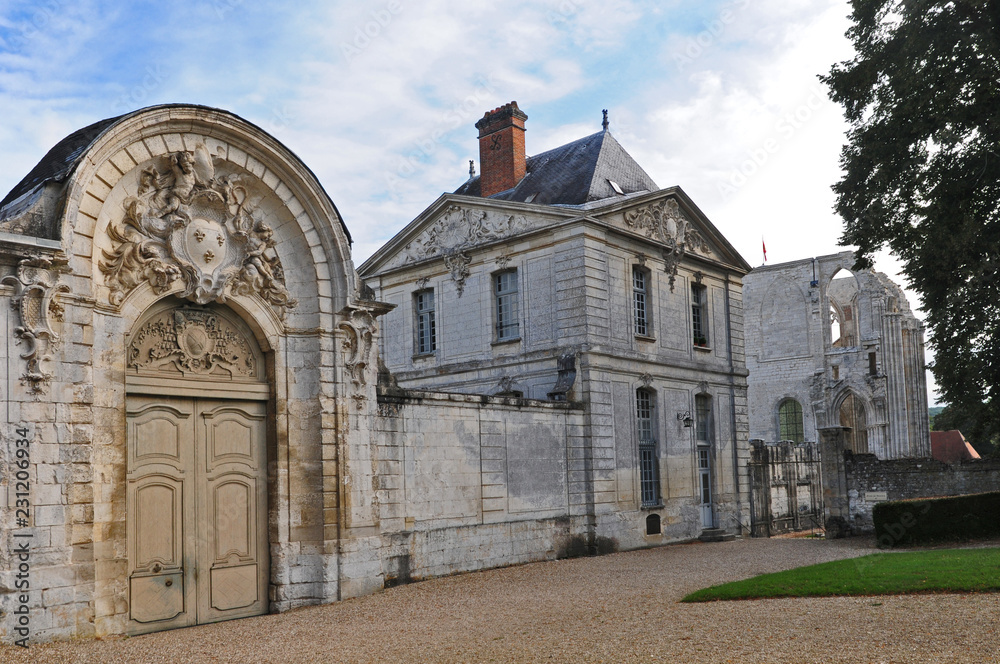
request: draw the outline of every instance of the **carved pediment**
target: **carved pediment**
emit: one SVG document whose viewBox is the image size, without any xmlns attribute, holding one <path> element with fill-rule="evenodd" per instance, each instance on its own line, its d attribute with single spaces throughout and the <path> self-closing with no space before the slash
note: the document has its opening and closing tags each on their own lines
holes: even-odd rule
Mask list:
<svg viewBox="0 0 1000 664">
<path fill-rule="evenodd" d="M 254 350 L 254 343 L 243 330 L 219 314 L 210 310 L 183 307 L 163 311 L 146 322 L 134 335 L 129 345 L 127 362 L 129 369 L 141 373 L 177 374 L 187 377 L 211 377 L 234 380 L 253 381 L 263 380 L 262 368 Z"/>
<path fill-rule="evenodd" d="M 662 256 L 665 263 L 665 270 L 670 276 L 671 291 L 674 286 L 678 266 L 686 253 L 691 252 L 706 255 L 711 254 L 711 247 L 682 210 L 675 199 L 669 198 L 624 212 L 624 225 L 631 230 L 639 232 L 663 245 Z"/>
<path fill-rule="evenodd" d="M 527 229 L 530 224 L 523 215 L 515 215 L 489 210 L 464 208 L 456 205 L 450 205 L 445 212 L 401 249 L 387 267 L 392 268 L 434 257 L 467 254 L 467 250 L 479 245 L 511 237 Z"/>
<path fill-rule="evenodd" d="M 111 291 L 110 302 L 117 306 L 131 290 L 147 281 L 158 294 L 169 290 L 177 279 L 182 280 L 185 288 L 179 296 L 204 304 L 212 301 L 223 302 L 231 295 L 255 293 L 271 304 L 281 316 L 297 304 L 285 287 L 283 268 L 276 253 L 272 229 L 260 218 L 239 175 L 216 174 L 212 156 L 202 144 L 192 152 L 175 152 L 161 158 L 162 163 L 142 169 L 136 194 L 123 200 L 124 213 L 120 224 L 109 223 L 107 233 L 113 243 L 113 251 L 105 251 L 99 266 Z"/>
</svg>

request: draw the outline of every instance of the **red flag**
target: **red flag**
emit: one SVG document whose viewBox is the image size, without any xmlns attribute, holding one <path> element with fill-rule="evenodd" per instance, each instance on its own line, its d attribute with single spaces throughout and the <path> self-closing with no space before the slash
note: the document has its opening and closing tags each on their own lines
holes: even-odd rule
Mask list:
<svg viewBox="0 0 1000 664">
<path fill-rule="evenodd" d="M 764 262 L 766 263 L 767 259 L 766 245 L 765 245 L 763 237 L 762 238 L 762 246 Z"/>
</svg>

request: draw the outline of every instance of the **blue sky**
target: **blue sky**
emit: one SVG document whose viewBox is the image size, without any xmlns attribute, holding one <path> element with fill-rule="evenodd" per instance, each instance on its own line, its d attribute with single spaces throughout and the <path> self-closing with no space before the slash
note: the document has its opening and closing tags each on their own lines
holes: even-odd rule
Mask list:
<svg viewBox="0 0 1000 664">
<path fill-rule="evenodd" d="M 342 213 L 353 235 L 356 266 L 443 192 L 453 190 L 467 178 L 469 158 L 478 161 L 475 121 L 486 111 L 514 99 L 528 115 L 527 151 L 532 155 L 599 130 L 602 108 L 610 111 L 612 132 L 661 187 L 681 185 L 752 266 L 761 264 L 762 236 L 770 264 L 836 252 L 842 224 L 833 212 L 831 185 L 839 178 L 838 158 L 846 127 L 839 107 L 830 102 L 816 77 L 853 53 L 846 37 L 848 4 L 840 0 L 664 0 L 521 0 L 462 2 L 455 0 L 268 3 L 246 0 L 96 2 L 60 0 L 0 0 L 0 195 L 10 190 L 58 139 L 94 121 L 157 103 L 195 103 L 226 109 L 258 125 L 286 144 L 314 171 Z M 876 266 L 900 281 L 895 260 L 882 255 Z"/>
</svg>

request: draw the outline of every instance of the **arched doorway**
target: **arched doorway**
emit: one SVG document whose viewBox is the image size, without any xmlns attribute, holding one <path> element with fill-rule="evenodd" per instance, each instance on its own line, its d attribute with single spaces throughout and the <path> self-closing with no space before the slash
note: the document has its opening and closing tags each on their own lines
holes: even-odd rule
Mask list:
<svg viewBox="0 0 1000 664">
<path fill-rule="evenodd" d="M 267 611 L 268 547 L 267 524 L 267 412 L 269 391 L 264 357 L 249 327 L 231 311 L 221 306 L 198 306 L 171 298 L 154 306 L 135 327 L 126 347 L 126 539 L 128 567 L 129 632 L 133 634 L 262 614 Z"/>
<path fill-rule="evenodd" d="M 839 409 L 839 420 L 841 426 L 851 428 L 847 435 L 847 446 L 853 453 L 862 454 L 869 452 L 868 443 L 866 410 L 863 401 L 852 392 L 848 392 L 841 402 Z"/>
</svg>

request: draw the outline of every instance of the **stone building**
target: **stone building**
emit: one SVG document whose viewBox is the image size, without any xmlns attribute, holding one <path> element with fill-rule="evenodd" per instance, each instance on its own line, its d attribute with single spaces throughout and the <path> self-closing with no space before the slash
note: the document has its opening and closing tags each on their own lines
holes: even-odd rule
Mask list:
<svg viewBox="0 0 1000 664">
<path fill-rule="evenodd" d="M 847 426 L 847 448 L 856 453 L 871 453 L 882 459 L 931 456 L 922 323 L 914 316 L 901 289 L 884 274 L 868 270 L 850 272 L 855 256 L 848 252 L 756 268 L 745 277 L 747 367 L 749 371 L 750 438 L 766 441 L 818 442 L 821 427 Z"/>
<path fill-rule="evenodd" d="M 559 494 L 540 502 L 522 501 L 523 517 L 554 506 L 590 520 L 597 537 L 610 538 L 625 548 L 699 536 L 706 529 L 736 533 L 747 520 L 747 431 L 741 281 L 749 266 L 679 187 L 660 190 L 606 129 L 532 157 L 525 157 L 525 113 L 514 102 L 486 114 L 478 123 L 481 173 L 437 200 L 358 269 L 365 281 L 393 310 L 386 315 L 380 350 L 384 362 L 401 387 L 577 403 L 583 406 L 583 423 L 576 449 L 552 448 L 553 457 L 536 463 L 534 480 L 559 487 Z"/>
<path fill-rule="evenodd" d="M 0 203 L 0 298 L 3 413 L 0 477 L 7 500 L 0 543 L 0 621 L 11 641 L 131 634 L 240 617 L 355 596 L 407 580 L 589 552 L 638 547 L 698 536 L 707 527 L 735 533 L 746 520 L 746 374 L 743 357 L 741 283 L 748 266 L 678 187 L 659 191 L 606 130 L 526 161 L 516 135 L 524 115 L 512 106 L 481 127 L 486 177 L 442 197 L 366 264 L 365 275 L 381 302 L 353 269 L 348 228 L 313 173 L 273 137 L 230 113 L 198 106 L 166 104 L 92 124 L 63 139 Z M 396 378 L 379 369 L 378 347 Z M 514 170 L 497 173 L 491 154 Z"/>
</svg>

